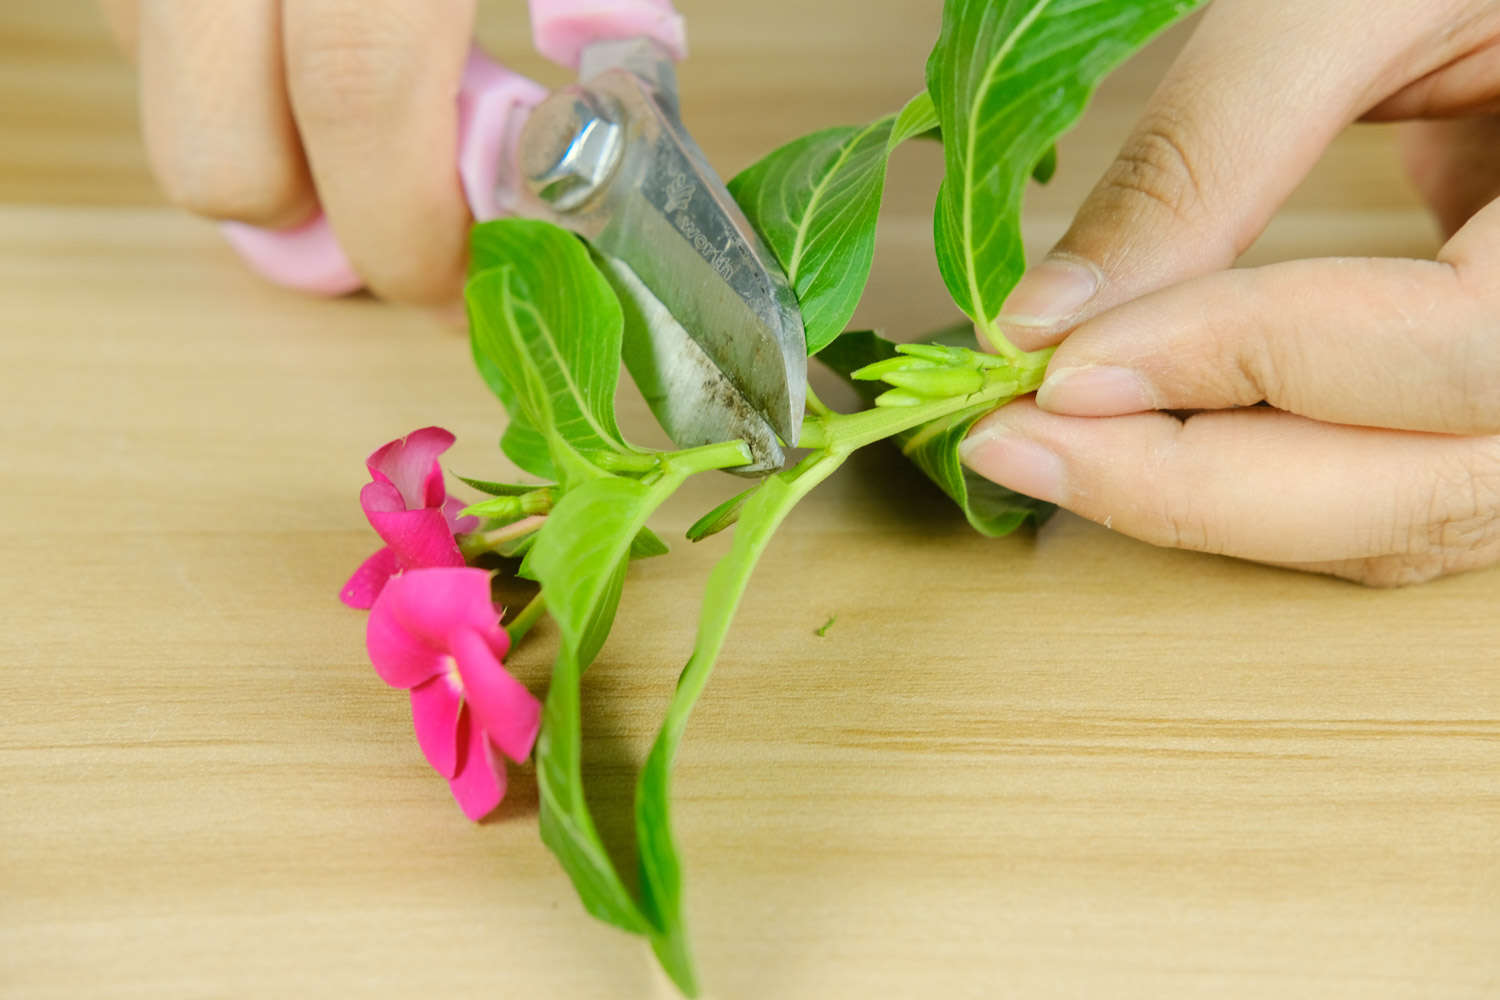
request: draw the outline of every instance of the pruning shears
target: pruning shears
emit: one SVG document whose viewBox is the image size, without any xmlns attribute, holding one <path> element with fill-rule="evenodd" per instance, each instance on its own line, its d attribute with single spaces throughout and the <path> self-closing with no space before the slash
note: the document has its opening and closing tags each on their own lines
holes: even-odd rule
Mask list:
<svg viewBox="0 0 1500 1000">
<path fill-rule="evenodd" d="M 580 82 L 553 92 L 500 66 L 476 50 L 470 54 L 459 95 L 459 175 L 476 221 L 514 215 L 551 221 L 586 238 L 600 256 L 608 277 L 649 329 L 649 350 L 638 351 L 631 371 L 668 435 L 682 448 L 742 438 L 755 460 L 745 471 L 769 471 L 784 464 L 782 445 L 796 445 L 807 398 L 805 334 L 798 302 L 780 266 L 738 207 L 680 120 L 674 63 L 686 54 L 683 22 L 668 0 L 530 0 L 534 42 L 544 57 L 578 70 Z M 324 217 L 293 230 L 271 231 L 230 223 L 225 234 L 252 266 L 277 283 L 327 294 L 352 292 L 361 285 Z"/>
</svg>

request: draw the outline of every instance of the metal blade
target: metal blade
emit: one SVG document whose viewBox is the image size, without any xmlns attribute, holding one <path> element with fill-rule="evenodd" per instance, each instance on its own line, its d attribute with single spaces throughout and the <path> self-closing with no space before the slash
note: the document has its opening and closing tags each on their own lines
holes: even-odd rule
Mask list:
<svg viewBox="0 0 1500 1000">
<path fill-rule="evenodd" d="M 649 43 L 632 43 L 590 58 L 610 65 L 583 85 L 558 92 L 533 111 L 521 138 L 521 167 L 536 191 L 526 213 L 547 218 L 586 237 L 599 250 L 623 263 L 650 291 L 746 403 L 790 446 L 798 440 L 805 406 L 806 380 L 805 332 L 796 299 L 780 269 L 677 118 L 670 74 L 651 71 Z M 759 432 L 740 411 L 703 396 L 701 404 L 720 409 L 730 438 Z M 698 434 L 702 422 L 689 421 L 682 433 Z M 657 353 L 668 354 L 681 348 L 668 342 Z M 676 441 L 678 430 L 663 421 Z"/>
<path fill-rule="evenodd" d="M 753 464 L 730 470 L 740 475 L 762 475 L 783 468 L 786 459 L 774 431 L 631 269 L 618 259 L 596 253 L 595 259 L 617 293 L 625 315 L 623 359 L 644 398 L 668 435 L 682 448 L 738 439 L 746 441 L 753 458 Z"/>
</svg>

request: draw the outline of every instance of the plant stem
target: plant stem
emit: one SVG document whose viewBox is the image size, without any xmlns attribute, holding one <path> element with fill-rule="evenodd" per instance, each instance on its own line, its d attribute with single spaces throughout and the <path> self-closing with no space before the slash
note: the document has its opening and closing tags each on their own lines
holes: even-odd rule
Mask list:
<svg viewBox="0 0 1500 1000">
<path fill-rule="evenodd" d="M 635 807 L 637 841 L 640 851 L 642 906 L 658 928 L 650 936 L 653 949 L 672 979 L 690 990 L 694 979 L 682 916 L 681 871 L 671 833 L 669 805 L 671 768 L 693 708 L 705 688 L 757 561 L 782 522 L 796 504 L 847 460 L 848 452 L 815 452 L 794 467 L 766 479 L 749 498 L 729 552 L 716 564 L 707 584 L 695 648 L 678 681 L 664 721 L 637 783 Z"/>
<path fill-rule="evenodd" d="M 742 441 L 734 440 L 672 452 L 662 453 L 659 458 L 662 467 L 683 478 L 703 472 L 733 468 L 749 464 L 754 460 L 748 448 Z"/>
<path fill-rule="evenodd" d="M 513 646 L 519 644 L 535 624 L 541 620 L 546 614 L 546 602 L 544 593 L 538 593 L 516 616 L 506 628 Z"/>
<path fill-rule="evenodd" d="M 808 423 L 821 423 L 823 433 L 822 444 L 831 452 L 847 453 L 964 410 L 983 405 L 1000 404 L 1036 389 L 1041 383 L 1051 353 L 1051 349 L 1024 356 L 1023 362 L 1013 367 L 987 370 L 984 385 L 978 392 L 935 400 L 914 406 L 870 408 L 853 414 L 836 414 L 816 418 Z"/>
<path fill-rule="evenodd" d="M 827 416 L 832 415 L 836 412 L 823 403 L 809 384 L 806 391 L 806 407 L 809 412 L 816 416 Z"/>
<path fill-rule="evenodd" d="M 762 554 L 784 519 L 803 498 L 844 464 L 850 452 L 814 452 L 778 477 L 786 488 L 769 503 L 754 510 L 755 496 L 748 503 L 737 528 L 732 549 L 715 568 L 709 582 L 709 592 L 699 630 L 697 646 L 682 673 L 663 728 L 663 735 L 674 746 L 711 672 L 747 584 Z"/>
<path fill-rule="evenodd" d="M 507 543 L 523 538 L 539 530 L 546 522 L 546 516 L 534 515 L 488 532 L 461 534 L 455 539 L 466 560 L 471 560 L 481 555 L 497 551 Z"/>
</svg>

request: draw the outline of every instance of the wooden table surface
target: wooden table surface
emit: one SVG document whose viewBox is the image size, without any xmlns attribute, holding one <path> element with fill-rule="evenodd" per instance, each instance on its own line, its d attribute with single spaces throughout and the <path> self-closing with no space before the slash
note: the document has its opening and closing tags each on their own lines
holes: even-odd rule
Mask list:
<svg viewBox="0 0 1500 1000">
<path fill-rule="evenodd" d="M 412 740 L 406 700 L 377 680 L 362 656 L 363 617 L 335 601 L 341 581 L 375 544 L 355 502 L 371 447 L 430 422 L 459 434 L 450 467 L 474 476 L 506 473 L 493 445 L 502 415 L 471 371 L 461 336 L 423 313 L 360 299 L 320 302 L 270 289 L 241 270 L 209 225 L 162 206 L 141 164 L 129 75 L 88 4 L 62 0 L 0 9 L 0 697 L 7 708 L 0 743 L 0 995 L 17 997 L 668 996 L 644 946 L 585 917 L 559 867 L 537 841 L 535 774 L 520 768 L 496 820 L 466 824 Z M 1035 535 L 985 542 L 893 455 L 871 453 L 795 514 L 765 560 L 686 744 L 675 787 L 690 912 L 708 996 L 740 998 L 1077 997 L 1500 997 L 1500 572 L 1389 592 L 1143 545 L 1065 515 Z M 896 0 L 725 4 L 685 1 L 698 53 L 683 71 L 688 118 L 726 172 L 803 130 L 882 113 L 915 89 L 939 5 Z M 586 681 L 587 768 L 606 835 L 624 830 L 633 776 L 688 648 L 702 578 L 723 545 L 712 541 L 635 569 L 615 637 Z M 1392 164 L 1385 130 L 1346 136 L 1251 256 L 1258 260 L 1317 253 L 1430 253 L 1433 235 Z M 926 235 L 935 156 L 919 148 L 902 156 L 865 318 L 905 335 L 950 318 Z M 1058 183 L 1032 200 L 1029 230 L 1043 246 L 1103 166 L 1176 41 L 1170 38 L 1112 82 L 1083 128 L 1065 143 Z M 545 627 L 511 659 L 517 674 L 543 691 L 554 638 Z M 517 10 L 486 11 L 485 36 L 527 69 Z M 698 486 L 665 510 L 660 527 L 678 533 L 729 484 Z M 625 425 L 644 434 L 644 409 L 630 401 Z"/>
</svg>

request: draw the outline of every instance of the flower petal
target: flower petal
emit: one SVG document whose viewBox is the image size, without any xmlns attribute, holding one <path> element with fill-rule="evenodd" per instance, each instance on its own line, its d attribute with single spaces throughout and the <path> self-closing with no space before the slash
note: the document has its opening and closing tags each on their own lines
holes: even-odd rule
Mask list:
<svg viewBox="0 0 1500 1000">
<path fill-rule="evenodd" d="M 409 570 L 392 580 L 382 595 L 382 602 L 390 600 L 393 614 L 404 630 L 430 648 L 447 653 L 449 649 L 448 639 L 457 629 L 468 628 L 483 632 L 498 628 L 498 613 L 491 601 L 490 574 L 487 570 L 464 568 L 429 568 Z"/>
<path fill-rule="evenodd" d="M 459 716 L 463 705 L 462 694 L 447 676 L 437 676 L 412 689 L 410 695 L 414 726 L 419 745 L 430 764 L 445 778 L 452 779 L 458 773 L 459 757 L 457 741 Z"/>
<path fill-rule="evenodd" d="M 412 688 L 447 671 L 449 658 L 442 644 L 427 641 L 423 635 L 413 633 L 404 620 L 404 602 L 399 585 L 406 575 L 398 575 L 390 579 L 374 603 L 366 628 L 366 644 L 368 655 L 377 674 L 390 686 L 405 689 Z"/>
<path fill-rule="evenodd" d="M 450 789 L 467 817 L 476 822 L 494 810 L 503 799 L 506 787 L 506 774 L 503 761 L 497 760 L 481 727 L 473 722 L 472 712 L 465 710 L 459 715 L 458 738 L 463 749 L 458 771 L 450 781 Z"/>
<path fill-rule="evenodd" d="M 391 482 L 377 481 L 366 484 L 360 491 L 360 504 L 367 517 L 375 513 L 401 512 L 409 509 L 399 490 Z"/>
<path fill-rule="evenodd" d="M 406 510 L 391 512 L 381 512 L 367 508 L 366 513 L 370 523 L 382 540 L 395 551 L 399 565 L 404 569 L 440 567 L 462 567 L 465 562 L 442 511 L 437 509 Z M 380 484 L 370 484 L 369 488 Z"/>
<path fill-rule="evenodd" d="M 455 436 L 439 427 L 429 427 L 409 433 L 405 438 L 390 442 L 370 455 L 367 461 L 367 468 L 375 482 L 393 485 L 403 498 L 408 509 L 432 508 L 441 507 L 446 494 L 438 458 L 454 444 Z"/>
<path fill-rule="evenodd" d="M 452 534 L 476 532 L 481 525 L 481 521 L 477 516 L 459 517 L 459 513 L 469 505 L 455 497 L 450 497 L 444 501 L 442 508 L 445 519 Z"/>
<path fill-rule="evenodd" d="M 395 552 L 389 547 L 383 547 L 366 559 L 346 583 L 340 593 L 340 599 L 349 607 L 366 610 L 371 608 L 388 581 L 399 569 Z"/>
<path fill-rule="evenodd" d="M 459 628 L 450 636 L 449 645 L 463 682 L 466 702 L 475 720 L 504 754 L 514 760 L 525 760 L 530 754 L 540 726 L 541 705 L 528 689 L 506 671 L 492 644 L 480 631 L 470 628 Z"/>
</svg>

